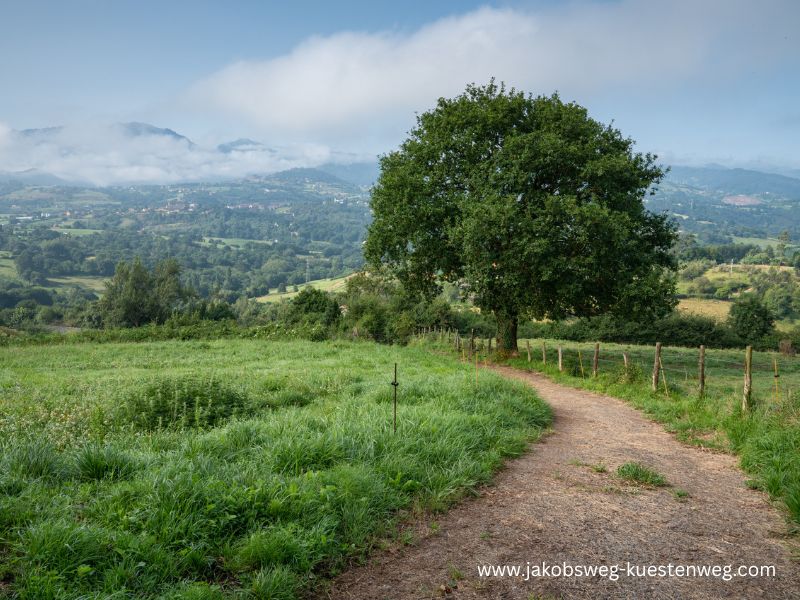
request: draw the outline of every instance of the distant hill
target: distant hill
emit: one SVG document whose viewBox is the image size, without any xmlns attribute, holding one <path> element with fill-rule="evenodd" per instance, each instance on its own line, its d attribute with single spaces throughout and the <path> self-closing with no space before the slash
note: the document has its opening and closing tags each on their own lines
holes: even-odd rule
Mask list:
<svg viewBox="0 0 800 600">
<path fill-rule="evenodd" d="M 344 188 L 356 188 L 353 184 L 327 172 L 316 168 L 294 168 L 267 176 L 267 178 L 293 184 L 316 183 L 322 183 Z"/>
<path fill-rule="evenodd" d="M 114 127 L 126 135 L 131 137 L 154 136 L 158 136 L 167 137 L 177 141 L 181 141 L 186 143 L 191 147 L 196 146 L 190 139 L 169 128 L 160 128 L 147 123 L 137 122 L 118 123 Z"/>
<path fill-rule="evenodd" d="M 316 169 L 335 176 L 342 180 L 350 182 L 361 187 L 371 187 L 377 181 L 380 171 L 380 167 L 377 161 L 373 162 L 360 162 L 348 164 L 337 164 L 329 163 L 320 166 Z"/>
<path fill-rule="evenodd" d="M 66 181 L 54 175 L 34 169 L 28 169 L 28 170 L 12 172 L 4 171 L 0 171 L 0 181 L 7 182 L 17 182 L 29 186 L 45 186 L 68 185 Z"/>
<path fill-rule="evenodd" d="M 665 181 L 691 186 L 702 189 L 710 189 L 731 194 L 770 194 L 800 200 L 800 179 L 771 173 L 738 168 L 730 169 L 722 167 L 697 167 L 673 166 Z"/>
<path fill-rule="evenodd" d="M 788 230 L 792 239 L 800 239 L 800 179 L 778 174 L 746 169 L 728 168 L 717 165 L 703 167 L 673 166 L 655 194 L 646 198 L 647 208 L 653 212 L 672 214 L 681 230 L 700 234 L 702 239 L 715 243 L 721 243 L 734 237 L 755 238 L 776 237 L 781 231 Z"/>
</svg>

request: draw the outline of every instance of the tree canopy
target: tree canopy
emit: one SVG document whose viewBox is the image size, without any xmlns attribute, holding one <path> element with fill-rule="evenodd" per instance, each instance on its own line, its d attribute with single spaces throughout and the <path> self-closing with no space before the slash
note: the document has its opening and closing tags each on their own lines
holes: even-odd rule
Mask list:
<svg viewBox="0 0 800 600">
<path fill-rule="evenodd" d="M 730 327 L 744 340 L 749 343 L 754 343 L 769 333 L 773 331 L 775 319 L 772 313 L 757 296 L 750 294 L 744 294 L 735 301 L 731 307 L 728 319 Z"/>
<path fill-rule="evenodd" d="M 136 327 L 152 322 L 163 323 L 178 305 L 193 296 L 193 292 L 184 287 L 180 280 L 180 267 L 174 258 L 159 262 L 151 274 L 138 257 L 130 264 L 122 261 L 117 266 L 114 276 L 106 285 L 105 293 L 97 305 L 105 325 L 115 327 Z"/>
<path fill-rule="evenodd" d="M 666 216 L 648 213 L 643 203 L 644 195 L 665 175 L 654 155 L 633 152 L 634 142 L 615 129 L 590 118 L 585 107 L 562 101 L 558 95 L 533 97 L 492 82 L 485 86 L 468 86 L 464 93 L 452 99 L 440 98 L 435 108 L 418 116 L 417 123 L 398 150 L 381 157 L 381 174 L 370 199 L 374 217 L 365 245 L 365 256 L 373 265 L 386 267 L 409 289 L 427 296 L 435 294 L 442 281 L 459 281 L 466 285 L 477 306 L 496 315 L 500 348 L 515 353 L 518 317 L 559 319 L 570 316 L 590 316 L 609 312 L 627 314 L 663 314 L 674 305 L 674 261 L 669 252 L 676 235 Z"/>
</svg>

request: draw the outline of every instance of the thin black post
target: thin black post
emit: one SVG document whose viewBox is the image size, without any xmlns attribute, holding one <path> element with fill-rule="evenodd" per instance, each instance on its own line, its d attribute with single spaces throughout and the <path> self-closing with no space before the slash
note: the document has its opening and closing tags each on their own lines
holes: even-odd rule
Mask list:
<svg viewBox="0 0 800 600">
<path fill-rule="evenodd" d="M 397 362 L 394 365 L 394 379 L 391 385 L 392 385 L 394 389 L 393 396 L 393 430 L 396 434 L 397 424 L 397 388 L 399 384 L 397 380 Z"/>
</svg>

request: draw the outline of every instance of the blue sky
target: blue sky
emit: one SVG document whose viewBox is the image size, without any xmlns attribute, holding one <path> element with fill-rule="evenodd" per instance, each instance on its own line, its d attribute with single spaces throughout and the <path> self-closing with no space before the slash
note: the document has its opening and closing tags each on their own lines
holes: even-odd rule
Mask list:
<svg viewBox="0 0 800 600">
<path fill-rule="evenodd" d="M 279 149 L 288 162 L 261 166 L 252 156 L 242 169 L 270 168 L 295 162 L 370 157 L 396 147 L 413 122 L 415 112 L 431 107 L 439 96 L 457 95 L 469 81 L 486 82 L 492 75 L 533 94 L 554 92 L 585 105 L 596 119 L 611 121 L 638 142 L 640 150 L 657 152 L 669 163 L 716 163 L 800 170 L 800 3 L 790 0 L 725 0 L 530 2 L 409 1 L 405 2 L 133 2 L 0 0 L 0 171 L 27 168 L 81 170 L 80 161 L 54 164 L 42 147 L 30 152 L 13 146 L 13 130 L 64 124 L 83 131 L 100 131 L 101 124 L 137 120 L 180 131 L 204 147 L 239 137 L 251 137 Z M 94 160 L 109 147 L 94 148 L 85 135 L 79 141 L 61 139 Z M 159 153 L 139 147 L 122 153 L 116 164 L 141 162 L 136 152 Z M 175 177 L 188 177 L 199 160 L 194 156 Z"/>
</svg>

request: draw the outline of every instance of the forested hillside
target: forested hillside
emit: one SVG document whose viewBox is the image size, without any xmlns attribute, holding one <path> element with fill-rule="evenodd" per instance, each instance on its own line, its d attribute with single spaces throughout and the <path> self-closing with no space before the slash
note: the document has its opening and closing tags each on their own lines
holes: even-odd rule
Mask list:
<svg viewBox="0 0 800 600">
<path fill-rule="evenodd" d="M 362 265 L 361 243 L 369 217 L 366 193 L 360 188 L 319 170 L 301 169 L 227 183 L 100 188 L 56 187 L 33 187 L 12 183 L 0 186 L 0 284 L 6 286 L 75 287 L 102 290 L 101 280 L 112 276 L 118 262 L 139 256 L 147 267 L 167 258 L 176 258 L 182 268 L 184 281 L 202 296 L 214 295 L 230 300 L 242 295 L 252 297 L 267 294 L 271 288 L 303 284 L 310 280 L 341 276 Z"/>
</svg>

